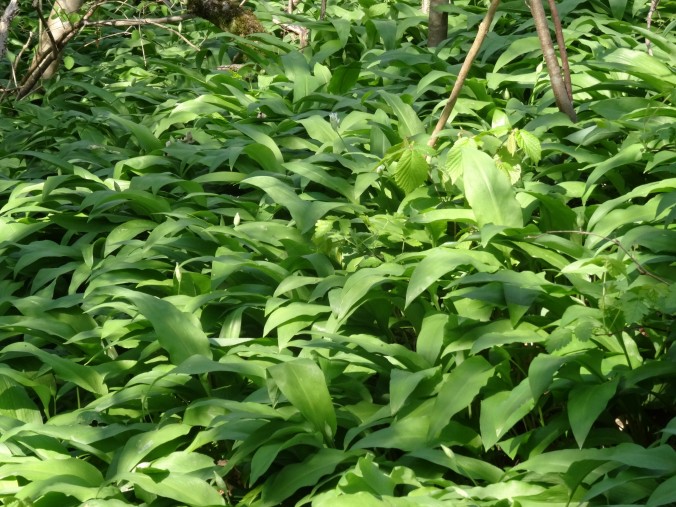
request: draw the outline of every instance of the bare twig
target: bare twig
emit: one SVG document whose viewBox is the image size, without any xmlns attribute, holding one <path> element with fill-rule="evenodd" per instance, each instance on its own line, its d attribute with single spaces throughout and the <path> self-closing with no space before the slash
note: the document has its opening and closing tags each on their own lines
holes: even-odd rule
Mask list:
<svg viewBox="0 0 676 507">
<path fill-rule="evenodd" d="M 439 134 L 445 126 L 459 96 L 463 85 L 468 75 L 472 64 L 478 53 L 480 48 L 488 33 L 491 24 L 500 2 L 500 0 L 492 0 L 487 12 L 483 20 L 479 26 L 475 39 L 463 63 L 448 100 L 428 142 L 428 146 L 434 147 L 438 138 Z"/>
<path fill-rule="evenodd" d="M 554 230 L 550 231 L 546 231 L 538 235 L 530 235 L 525 237 L 532 239 L 536 239 L 547 234 L 577 234 L 596 237 L 603 239 L 613 244 L 627 255 L 631 261 L 635 264 L 637 269 L 640 274 L 648 276 L 664 284 L 671 285 L 668 281 L 649 271 L 637 260 L 633 254 L 629 251 L 616 239 L 605 236 L 601 234 L 591 232 L 576 230 Z"/>
<path fill-rule="evenodd" d="M 32 42 L 35 33 L 31 30 L 25 43 L 17 55 L 13 64 L 11 68 L 12 76 L 14 83 L 14 87 L 18 86 L 18 81 L 16 75 L 16 70 L 23 54 L 30 46 Z"/>
<path fill-rule="evenodd" d="M 651 0 L 650 6 L 647 17 L 647 29 L 650 30 L 653 16 L 656 11 L 660 0 Z M 647 47 L 647 51 L 649 55 L 653 55 L 651 42 L 647 37 L 645 42 Z"/>
<path fill-rule="evenodd" d="M 561 60 L 561 64 L 563 72 L 563 79 L 569 99 L 572 103 L 573 98 L 572 93 L 572 85 L 568 57 L 560 18 L 557 7 L 556 0 L 548 0 L 552 19 L 554 25 L 557 43 Z"/>
<path fill-rule="evenodd" d="M 198 52 L 200 49 L 182 34 L 178 31 L 165 25 L 160 23 L 155 20 L 149 20 L 149 24 L 156 26 L 161 29 L 168 31 L 174 34 L 180 38 L 193 49 Z"/>
</svg>

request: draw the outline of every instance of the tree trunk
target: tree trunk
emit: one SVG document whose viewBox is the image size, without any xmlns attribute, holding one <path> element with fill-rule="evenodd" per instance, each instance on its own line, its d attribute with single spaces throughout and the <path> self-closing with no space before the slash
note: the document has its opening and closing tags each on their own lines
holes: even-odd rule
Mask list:
<svg viewBox="0 0 676 507">
<path fill-rule="evenodd" d="M 45 54 L 51 50 L 55 52 L 55 56 L 63 49 L 61 43 L 64 36 L 72 30 L 73 26 L 68 19 L 70 15 L 80 10 L 84 3 L 84 0 L 55 0 L 51 11 L 47 20 L 47 25 L 43 27 L 37 52 L 31 64 L 31 68 L 37 67 L 44 57 Z M 60 59 L 58 56 L 41 75 L 42 79 L 48 79 L 53 76 L 59 65 Z"/>
<path fill-rule="evenodd" d="M 5 9 L 4 13 L 0 18 L 0 60 L 4 57 L 6 50 L 6 42 L 11 22 L 14 17 L 19 11 L 18 0 L 11 0 Z"/>
<path fill-rule="evenodd" d="M 449 0 L 430 0 L 429 13 L 429 21 L 428 25 L 429 29 L 428 36 L 428 47 L 435 47 L 440 43 L 447 38 L 448 32 L 448 13 L 439 11 L 439 7 L 449 4 Z"/>
<path fill-rule="evenodd" d="M 540 0 L 532 0 L 530 6 L 542 50 L 544 57 L 556 103 L 560 111 L 564 112 L 573 122 L 577 121 L 576 114 L 561 73 L 561 68 L 557 59 L 550 33 L 543 5 Z"/>
</svg>

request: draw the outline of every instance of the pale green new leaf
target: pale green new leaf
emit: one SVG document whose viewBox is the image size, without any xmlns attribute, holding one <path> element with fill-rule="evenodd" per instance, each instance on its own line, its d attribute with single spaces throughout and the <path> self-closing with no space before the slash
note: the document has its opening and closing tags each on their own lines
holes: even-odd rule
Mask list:
<svg viewBox="0 0 676 507">
<path fill-rule="evenodd" d="M 429 165 L 426 160 L 424 154 L 413 146 L 404 149 L 398 162 L 394 174 L 395 181 L 399 187 L 407 193 L 411 192 L 423 184 L 427 179 L 429 169 Z"/>
</svg>

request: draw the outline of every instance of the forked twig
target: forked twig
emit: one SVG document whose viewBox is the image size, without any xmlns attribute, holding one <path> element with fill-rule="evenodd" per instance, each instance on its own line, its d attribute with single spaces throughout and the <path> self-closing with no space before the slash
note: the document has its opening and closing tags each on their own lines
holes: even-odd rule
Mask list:
<svg viewBox="0 0 676 507">
<path fill-rule="evenodd" d="M 602 235 L 597 233 L 577 230 L 553 230 L 551 231 L 546 231 L 537 235 L 530 235 L 525 237 L 532 239 L 536 239 L 547 234 L 577 234 L 596 237 L 603 239 L 613 244 L 618 248 L 623 251 L 636 266 L 637 269 L 640 274 L 648 276 L 662 283 L 669 285 L 668 281 L 649 271 L 635 258 L 635 256 L 622 245 L 619 240 Z"/>
</svg>

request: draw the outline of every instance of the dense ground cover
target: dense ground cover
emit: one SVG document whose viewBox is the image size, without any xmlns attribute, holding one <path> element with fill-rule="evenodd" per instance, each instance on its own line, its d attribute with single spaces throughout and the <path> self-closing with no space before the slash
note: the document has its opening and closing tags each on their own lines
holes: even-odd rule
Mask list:
<svg viewBox="0 0 676 507">
<path fill-rule="evenodd" d="M 2 102 L 0 129 L 0 501 L 12 506 L 315 505 L 665 505 L 676 502 L 675 402 L 676 210 L 675 44 L 668 4 L 648 32 L 644 24 L 648 3 L 565 0 L 560 7 L 568 43 L 578 123 L 555 110 L 530 13 L 522 0 L 505 2 L 435 151 L 425 144 L 486 7 L 460 0 L 450 7 L 449 39 L 434 51 L 425 45 L 425 19 L 414 2 L 329 2 L 326 21 L 318 21 L 318 8 L 305 3 L 289 18 L 275 2 L 253 4 L 269 33 L 243 38 L 216 31 L 200 20 L 184 22 L 180 33 L 202 49 L 197 52 L 175 33 L 151 25 L 125 32 L 106 28 L 78 37 L 67 49 L 67 69 L 30 100 Z M 272 18 L 310 28 L 310 43 L 303 50 Z M 14 32 L 14 53 L 20 49 L 21 36 Z"/>
</svg>

